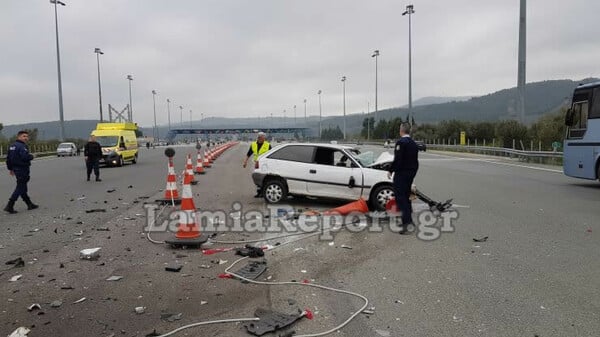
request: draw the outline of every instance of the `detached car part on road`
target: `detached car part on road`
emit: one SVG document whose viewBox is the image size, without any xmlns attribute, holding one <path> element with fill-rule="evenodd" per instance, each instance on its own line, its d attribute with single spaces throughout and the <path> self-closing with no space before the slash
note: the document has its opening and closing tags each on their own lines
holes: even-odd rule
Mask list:
<svg viewBox="0 0 600 337">
<path fill-rule="evenodd" d="M 286 200 L 288 196 L 304 196 L 319 197 L 349 200 L 356 200 L 362 197 L 367 200 L 372 210 L 384 210 L 388 201 L 394 197 L 392 182 L 387 176 L 387 170 L 393 159 L 393 155 L 386 152 L 382 153 L 377 160 L 373 161 L 373 155 L 370 151 L 363 154 L 352 147 L 334 144 L 284 144 L 273 149 L 266 153 L 258 159 L 258 166 L 254 171 L 252 175 L 254 182 L 261 190 L 265 200 L 269 203 L 278 203 Z"/>
</svg>

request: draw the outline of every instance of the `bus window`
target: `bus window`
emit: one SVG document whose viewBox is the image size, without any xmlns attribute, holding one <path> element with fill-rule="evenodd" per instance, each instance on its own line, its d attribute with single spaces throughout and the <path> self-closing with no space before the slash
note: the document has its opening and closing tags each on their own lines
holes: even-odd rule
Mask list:
<svg viewBox="0 0 600 337">
<path fill-rule="evenodd" d="M 591 108 L 589 112 L 589 116 L 588 119 L 591 119 L 600 118 L 600 88 L 595 88 L 593 92 L 593 103 Z"/>
<path fill-rule="evenodd" d="M 581 101 L 573 103 L 572 111 L 573 117 L 572 124 L 569 128 L 568 139 L 578 138 L 582 138 L 585 133 L 587 126 L 589 107 L 588 101 Z"/>
</svg>

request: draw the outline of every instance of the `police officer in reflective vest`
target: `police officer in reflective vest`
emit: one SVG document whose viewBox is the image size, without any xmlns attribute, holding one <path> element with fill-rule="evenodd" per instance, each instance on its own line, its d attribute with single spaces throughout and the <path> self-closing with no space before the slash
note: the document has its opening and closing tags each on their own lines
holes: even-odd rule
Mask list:
<svg viewBox="0 0 600 337">
<path fill-rule="evenodd" d="M 252 142 L 250 147 L 247 153 L 247 156 L 243 163 L 244 169 L 247 165 L 248 159 L 252 156 L 255 163 L 255 168 L 259 157 L 260 156 L 265 153 L 271 149 L 271 145 L 265 139 L 267 135 L 263 132 L 259 132 L 256 141 Z M 255 197 L 261 197 L 260 189 L 257 188 L 257 192 Z"/>
<path fill-rule="evenodd" d="M 15 176 L 17 183 L 16 187 L 10 198 L 8 204 L 3 210 L 11 214 L 18 213 L 14 209 L 15 203 L 20 196 L 27 205 L 29 210 L 39 208 L 30 199 L 27 193 L 28 189 L 27 184 L 30 179 L 30 172 L 31 160 L 33 160 L 33 155 L 29 153 L 29 150 L 26 144 L 29 139 L 29 135 L 27 131 L 19 131 L 15 142 L 9 148 L 6 163 L 8 169 L 11 176 Z"/>
</svg>

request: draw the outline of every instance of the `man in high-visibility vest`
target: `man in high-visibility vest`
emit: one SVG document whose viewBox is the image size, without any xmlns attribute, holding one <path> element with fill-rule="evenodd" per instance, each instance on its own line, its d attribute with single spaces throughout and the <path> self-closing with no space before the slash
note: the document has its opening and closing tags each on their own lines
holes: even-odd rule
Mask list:
<svg viewBox="0 0 600 337">
<path fill-rule="evenodd" d="M 259 156 L 265 153 L 271 149 L 271 145 L 265 139 L 267 135 L 263 132 L 259 132 L 257 136 L 257 140 L 251 143 L 250 147 L 247 153 L 247 157 L 245 159 L 243 163 L 244 169 L 247 165 L 248 159 L 252 156 L 256 166 Z M 257 188 L 257 192 L 255 197 L 261 197 L 261 192 L 259 188 Z"/>
</svg>

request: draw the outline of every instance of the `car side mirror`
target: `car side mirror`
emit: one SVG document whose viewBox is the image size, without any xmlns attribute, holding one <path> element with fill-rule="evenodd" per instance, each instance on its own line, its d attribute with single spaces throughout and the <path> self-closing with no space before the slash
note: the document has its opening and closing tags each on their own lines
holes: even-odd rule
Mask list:
<svg viewBox="0 0 600 337">
<path fill-rule="evenodd" d="M 573 124 L 573 113 L 572 109 L 568 109 L 565 116 L 565 125 L 568 126 L 572 126 Z"/>
</svg>

